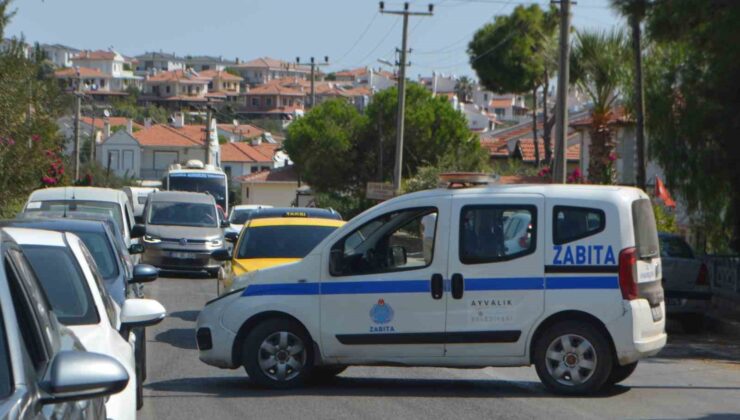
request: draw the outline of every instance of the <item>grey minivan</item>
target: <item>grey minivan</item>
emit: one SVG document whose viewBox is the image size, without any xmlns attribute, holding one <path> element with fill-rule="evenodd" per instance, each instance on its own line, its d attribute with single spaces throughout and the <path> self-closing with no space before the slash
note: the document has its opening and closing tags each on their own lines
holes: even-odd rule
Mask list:
<svg viewBox="0 0 740 420">
<path fill-rule="evenodd" d="M 128 383 L 129 377 L 124 367 L 110 356 L 86 352 L 72 332 L 58 323 L 20 247 L 0 230 L 0 324 L 0 419 L 74 419 L 105 418 L 104 397 L 122 391 Z M 74 401 L 87 401 L 87 404 L 79 404 Z"/>
<path fill-rule="evenodd" d="M 149 196 L 144 212 L 145 225 L 134 226 L 134 236 L 143 235 L 142 240 L 145 250 L 141 261 L 167 271 L 199 273 L 205 272 L 214 277 L 218 275 L 221 264 L 210 256 L 212 252 L 224 246 L 224 228 L 230 224 L 219 216 L 214 198 L 206 193 L 166 191 L 153 193 Z"/>
</svg>

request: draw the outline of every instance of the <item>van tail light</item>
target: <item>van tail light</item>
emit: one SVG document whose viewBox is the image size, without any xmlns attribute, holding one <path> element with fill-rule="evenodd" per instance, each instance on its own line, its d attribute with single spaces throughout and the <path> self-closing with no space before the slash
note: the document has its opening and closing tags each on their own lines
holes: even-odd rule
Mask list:
<svg viewBox="0 0 740 420">
<path fill-rule="evenodd" d="M 638 299 L 638 288 L 636 276 L 637 250 L 633 247 L 623 249 L 619 255 L 619 264 L 618 268 L 619 272 L 619 285 L 624 300 L 633 300 Z"/>
<path fill-rule="evenodd" d="M 705 263 L 702 263 L 700 267 L 698 275 L 696 279 L 696 285 L 706 286 L 709 285 L 708 278 L 708 271 L 707 267 Z"/>
</svg>

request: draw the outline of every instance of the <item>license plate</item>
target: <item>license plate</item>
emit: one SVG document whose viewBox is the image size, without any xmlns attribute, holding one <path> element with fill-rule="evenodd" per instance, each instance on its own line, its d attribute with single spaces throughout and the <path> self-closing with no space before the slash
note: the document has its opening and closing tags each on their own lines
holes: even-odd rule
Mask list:
<svg viewBox="0 0 740 420">
<path fill-rule="evenodd" d="M 666 300 L 666 304 L 669 306 L 681 306 L 682 304 L 682 303 L 681 299 L 677 298 L 669 298 Z"/>
<path fill-rule="evenodd" d="M 171 255 L 173 258 L 184 259 L 188 259 L 193 258 L 193 257 L 191 253 L 183 252 L 172 252 Z"/>
<path fill-rule="evenodd" d="M 663 311 L 662 311 L 660 306 L 656 306 L 651 308 L 652 317 L 655 322 L 662 320 L 663 316 Z"/>
</svg>

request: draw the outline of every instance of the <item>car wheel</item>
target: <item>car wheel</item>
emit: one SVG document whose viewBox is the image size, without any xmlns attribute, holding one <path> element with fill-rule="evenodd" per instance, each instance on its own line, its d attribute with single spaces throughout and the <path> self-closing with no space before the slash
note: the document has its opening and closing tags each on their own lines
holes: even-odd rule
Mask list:
<svg viewBox="0 0 740 420">
<path fill-rule="evenodd" d="M 703 315 L 693 315 L 682 319 L 681 322 L 682 327 L 685 333 L 692 334 L 696 334 L 700 333 L 704 331 L 705 323 L 705 319 Z"/>
<path fill-rule="evenodd" d="M 573 322 L 569 321 L 556 324 L 546 330 L 536 341 L 534 349 L 534 361 L 537 374 L 545 386 L 550 390 L 557 393 L 574 395 L 594 393 L 601 389 L 611 374 L 613 364 L 611 351 L 606 336 L 595 327 L 585 322 Z"/>
<path fill-rule="evenodd" d="M 613 366 L 611 374 L 607 380 L 607 384 L 614 385 L 619 383 L 627 379 L 636 369 L 638 362 L 634 362 L 626 365 L 620 365 L 616 364 Z"/>
<path fill-rule="evenodd" d="M 313 358 L 312 341 L 301 325 L 294 321 L 285 319 L 272 319 L 263 322 L 255 327 L 248 335 L 244 343 L 242 358 L 244 367 L 251 380 L 256 384 L 263 387 L 283 389 L 302 385 L 311 374 L 313 367 Z"/>
<path fill-rule="evenodd" d="M 313 368 L 311 376 L 311 380 L 318 383 L 331 381 L 337 376 L 346 370 L 347 366 L 317 366 Z"/>
</svg>

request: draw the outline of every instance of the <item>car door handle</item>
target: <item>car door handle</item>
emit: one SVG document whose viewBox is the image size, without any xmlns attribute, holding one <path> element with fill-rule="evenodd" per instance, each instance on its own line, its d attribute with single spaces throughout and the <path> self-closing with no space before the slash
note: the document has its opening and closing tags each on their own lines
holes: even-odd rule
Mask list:
<svg viewBox="0 0 740 420">
<path fill-rule="evenodd" d="M 464 287 L 464 279 L 462 275 L 458 273 L 454 273 L 451 278 L 451 292 L 453 299 L 460 299 L 463 297 Z"/>
<path fill-rule="evenodd" d="M 443 276 L 440 274 L 433 274 L 431 278 L 431 292 L 433 299 L 438 300 L 443 297 L 443 289 L 444 285 Z"/>
</svg>

